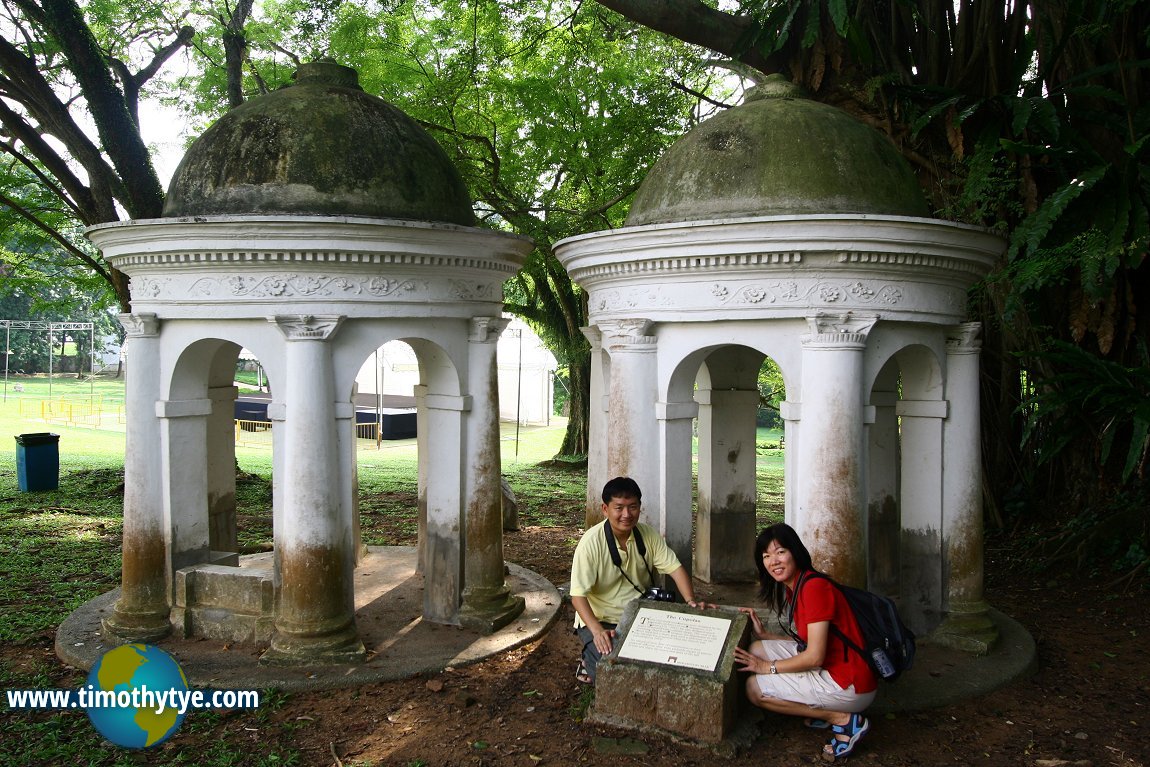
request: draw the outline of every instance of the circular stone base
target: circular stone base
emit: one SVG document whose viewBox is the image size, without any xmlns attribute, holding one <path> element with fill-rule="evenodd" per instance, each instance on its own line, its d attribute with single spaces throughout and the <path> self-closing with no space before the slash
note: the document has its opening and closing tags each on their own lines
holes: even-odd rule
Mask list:
<svg viewBox="0 0 1150 767">
<path fill-rule="evenodd" d="M 433 624 L 422 620 L 423 577 L 415 572 L 416 552 L 415 547 L 370 547 L 368 555 L 360 562 L 355 575 L 357 629 L 367 651 L 365 662 L 354 664 L 302 666 L 271 666 L 258 663 L 267 645 L 235 645 L 216 640 L 170 636 L 155 643 L 178 661 L 192 687 L 227 689 L 263 689 L 271 687 L 291 691 L 355 687 L 370 682 L 392 680 L 473 663 L 539 638 L 550 628 L 562 605 L 561 595 L 551 583 L 536 573 L 510 563 L 507 584 L 512 594 L 525 598 L 525 610 L 508 625 L 487 636 L 461 627 Z M 88 671 L 107 650 L 124 642 L 105 634 L 100 621 L 110 615 L 120 591 L 116 589 L 91 600 L 72 613 L 57 630 L 56 653 L 65 662 Z"/>
</svg>

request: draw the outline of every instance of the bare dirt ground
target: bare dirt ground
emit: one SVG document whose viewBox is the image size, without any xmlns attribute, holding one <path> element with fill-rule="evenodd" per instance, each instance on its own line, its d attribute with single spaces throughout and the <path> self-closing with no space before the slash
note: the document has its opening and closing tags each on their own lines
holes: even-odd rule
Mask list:
<svg viewBox="0 0 1150 767">
<path fill-rule="evenodd" d="M 610 729 L 581 722 L 578 713 L 588 690 L 573 679 L 577 643 L 568 629 L 573 614 L 568 604 L 544 639 L 474 665 L 359 689 L 293 694 L 255 714 L 239 711 L 224 715 L 211 727 L 184 725 L 178 734 L 155 751 L 134 753 L 127 764 L 151 764 L 192 759 L 221 739 L 253 756 L 296 751 L 300 765 L 428 765 L 705 765 L 729 763 L 796 765 L 819 763 L 821 736 L 784 717 L 764 717 L 752 749 L 732 757 L 655 736 Z M 866 765 L 1033 765 L 1037 767 L 1145 767 L 1150 761 L 1150 601 L 1144 587 L 1127 592 L 1106 582 L 1110 575 L 1093 577 L 1081 572 L 1035 575 L 1024 569 L 1025 547 L 991 543 L 987 565 L 987 594 L 994 606 L 1021 622 L 1037 641 L 1040 669 L 1035 676 L 974 700 L 940 709 L 881 719 L 850 761 Z M 559 583 L 566 582 L 574 527 L 535 527 L 507 534 L 506 557 Z M 2 648 L 0 657 L 20 665 L 35 661 L 53 664 L 51 635 L 32 646 Z M 55 662 L 54 686 L 78 685 L 83 679 Z"/>
</svg>

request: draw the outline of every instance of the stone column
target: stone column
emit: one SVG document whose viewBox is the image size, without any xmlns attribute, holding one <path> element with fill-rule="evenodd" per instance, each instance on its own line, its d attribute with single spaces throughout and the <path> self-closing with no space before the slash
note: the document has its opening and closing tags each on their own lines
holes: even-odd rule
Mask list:
<svg viewBox="0 0 1150 767">
<path fill-rule="evenodd" d="M 899 589 L 900 567 L 901 529 L 899 502 L 899 425 L 896 410 L 898 394 L 894 389 L 880 389 L 877 383 L 871 394 L 871 402 L 874 412 L 874 421 L 868 428 L 868 553 L 869 569 L 868 588 L 885 595 L 897 594 Z"/>
<path fill-rule="evenodd" d="M 933 637 L 942 644 L 982 655 L 989 651 L 998 638 L 998 630 L 989 616 L 990 607 L 984 600 L 983 564 L 984 559 L 979 381 L 980 323 L 970 322 L 954 328 L 947 341 L 946 389 L 951 411 L 943 426 L 943 526 L 946 586 L 946 618 Z"/>
<path fill-rule="evenodd" d="M 287 474 L 285 466 L 285 457 L 287 453 L 287 430 L 286 426 L 287 408 L 284 399 L 284 386 L 278 386 L 273 401 L 268 403 L 267 416 L 272 428 L 272 456 L 273 462 L 272 485 L 272 505 L 273 535 L 285 526 L 284 479 Z"/>
<path fill-rule="evenodd" d="M 759 400 L 759 391 L 710 389 L 696 391 L 696 398 L 699 403 L 698 478 L 698 511 L 696 523 L 695 576 L 712 583 L 740 582 L 754 580 L 756 572 L 751 555 L 751 543 L 756 537 L 756 433 L 755 418 Z"/>
<path fill-rule="evenodd" d="M 896 413 L 900 420 L 901 448 L 900 491 L 901 529 L 900 566 L 900 590 L 903 618 L 914 632 L 924 634 L 938 625 L 941 618 L 943 596 L 942 553 L 942 424 L 947 412 L 947 402 L 940 400 L 899 400 L 896 406 Z"/>
<path fill-rule="evenodd" d="M 804 478 L 800 461 L 802 401 L 781 401 L 780 406 L 780 413 L 784 426 L 784 521 L 797 529 L 799 497 L 798 488 L 802 486 Z"/>
<path fill-rule="evenodd" d="M 427 516 L 428 468 L 431 463 L 430 445 L 431 417 L 427 403 L 428 387 L 421 384 L 413 387 L 413 395 L 416 403 L 417 421 L 416 439 L 417 457 L 417 556 L 416 573 L 425 573 L 427 541 Z"/>
<path fill-rule="evenodd" d="M 421 502 L 424 508 L 421 547 L 424 582 L 423 619 L 437 623 L 458 625 L 464 578 L 464 555 L 466 521 L 463 514 L 463 481 L 464 447 L 462 424 L 464 416 L 472 407 L 471 396 L 455 396 L 429 393 L 427 386 L 415 386 L 415 394 L 422 417 L 417 428 L 428 432 L 427 443 L 420 443 Z"/>
<path fill-rule="evenodd" d="M 607 450 L 609 397 L 605 388 L 609 373 L 610 361 L 602 346 L 602 334 L 597 326 L 580 328 L 591 345 L 590 354 L 591 358 L 590 369 L 587 475 L 587 489 L 584 527 L 588 528 L 602 521 L 602 488 L 611 477 L 608 473 Z"/>
<path fill-rule="evenodd" d="M 160 422 L 161 436 L 162 490 L 170 572 L 168 577 L 174 579 L 174 571 L 193 565 L 211 562 L 210 552 L 207 429 L 212 403 L 207 399 L 161 400 L 155 404 L 155 413 Z"/>
<path fill-rule="evenodd" d="M 238 566 L 238 552 L 236 506 L 235 406 L 238 390 L 235 386 L 210 387 L 208 393 L 212 411 L 207 420 L 207 448 L 209 543 L 214 563 Z"/>
<path fill-rule="evenodd" d="M 154 407 L 160 395 L 160 356 L 159 323 L 154 313 L 120 314 L 120 320 L 127 333 L 125 352 L 128 363 L 126 375 L 126 433 L 121 595 L 115 604 L 112 614 L 102 621 L 104 630 L 121 639 L 133 642 L 152 642 L 171 632 L 167 571 L 167 541 L 164 530 L 159 446 L 160 430 Z"/>
<path fill-rule="evenodd" d="M 472 394 L 470 411 L 464 421 L 467 463 L 464 480 L 466 517 L 465 584 L 459 617 L 461 625 L 489 635 L 508 624 L 524 610 L 525 599 L 512 595 L 506 584 L 502 543 L 503 526 L 499 432 L 498 374 L 496 353 L 498 337 L 509 322 L 503 318 L 472 318 L 469 336 L 469 389 Z"/>
<path fill-rule="evenodd" d="M 655 407 L 656 399 L 656 338 L 648 333 L 652 325 L 651 320 L 636 318 L 599 323 L 603 347 L 610 354 L 609 403 L 608 424 L 605 436 L 607 444 L 607 479 L 617 476 L 630 476 L 638 483 L 643 493 L 643 505 L 649 514 L 661 515 L 659 479 L 658 430 Z"/>
<path fill-rule="evenodd" d="M 684 566 L 691 570 L 695 568 L 692 562 L 692 439 L 693 421 L 699 410 L 698 403 L 693 402 L 656 403 L 659 432 L 659 457 L 660 493 L 663 503 L 656 509 L 647 508 L 647 523 L 657 519 L 666 541 Z M 670 579 L 663 579 L 668 587 Z"/>
<path fill-rule="evenodd" d="M 362 543 L 359 511 L 357 450 L 358 442 L 356 411 L 353 392 L 352 402 L 335 402 L 336 438 L 338 461 L 337 474 L 339 481 L 339 499 L 341 510 L 341 517 L 348 518 L 352 537 L 352 548 L 357 566 L 366 554 L 366 546 Z"/>
<path fill-rule="evenodd" d="M 801 377 L 802 433 L 796 458 L 803 470 L 797 493 L 795 528 L 812 554 L 815 565 L 843 583 L 860 587 L 866 585 L 866 537 L 863 494 L 865 485 L 862 462 L 864 451 L 863 366 L 867 335 L 878 318 L 847 313 L 821 314 L 807 318 L 810 332 L 802 337 L 802 373 Z"/>
<path fill-rule="evenodd" d="M 343 316 L 278 316 L 269 320 L 276 323 L 286 340 L 284 395 L 284 461 L 282 522 L 275 531 L 278 596 L 272 644 L 261 660 L 273 663 L 340 663 L 361 661 L 366 653 L 354 623 L 354 556 L 349 517 L 341 512 L 337 428 L 330 340 L 343 320 Z"/>
</svg>

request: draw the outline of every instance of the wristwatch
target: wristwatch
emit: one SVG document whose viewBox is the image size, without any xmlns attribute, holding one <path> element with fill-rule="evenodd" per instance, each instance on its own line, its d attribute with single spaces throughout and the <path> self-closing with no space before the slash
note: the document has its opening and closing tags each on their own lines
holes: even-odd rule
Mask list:
<svg viewBox="0 0 1150 767">
<path fill-rule="evenodd" d="M 770 665 L 770 669 L 769 673 L 773 675 L 778 673 L 775 661 L 771 661 Z"/>
</svg>

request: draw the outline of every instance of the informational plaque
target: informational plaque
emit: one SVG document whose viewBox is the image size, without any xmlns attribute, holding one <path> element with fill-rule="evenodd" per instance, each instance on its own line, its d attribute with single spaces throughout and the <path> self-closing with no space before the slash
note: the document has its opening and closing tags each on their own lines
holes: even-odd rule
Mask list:
<svg viewBox="0 0 1150 767">
<path fill-rule="evenodd" d="M 617 657 L 713 672 L 722 656 L 732 618 L 676 612 L 640 607 L 618 653 Z"/>
</svg>

